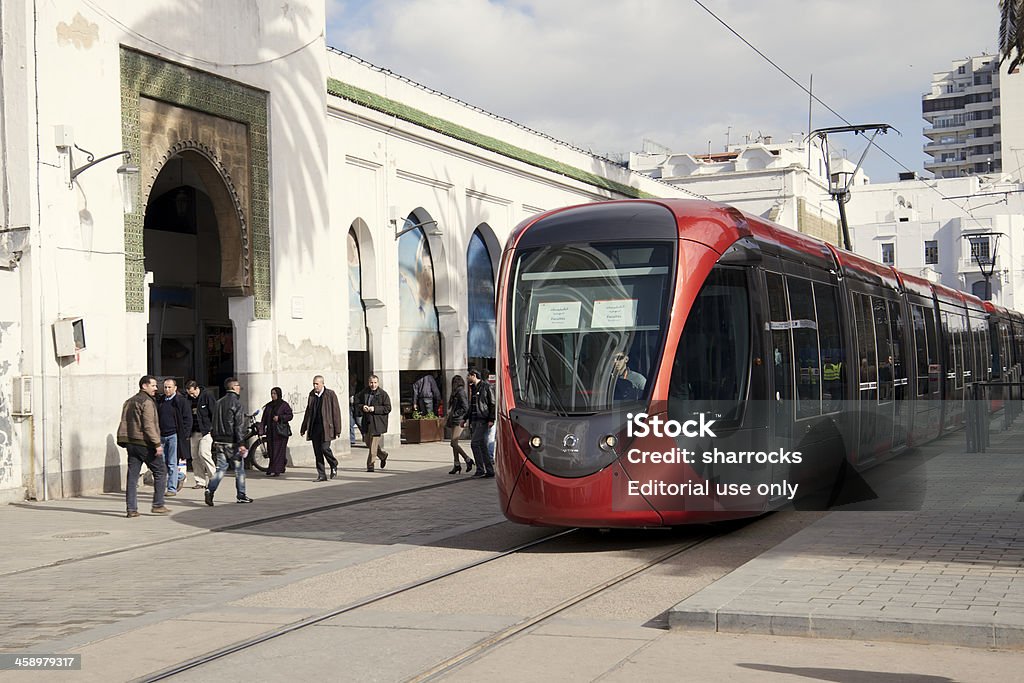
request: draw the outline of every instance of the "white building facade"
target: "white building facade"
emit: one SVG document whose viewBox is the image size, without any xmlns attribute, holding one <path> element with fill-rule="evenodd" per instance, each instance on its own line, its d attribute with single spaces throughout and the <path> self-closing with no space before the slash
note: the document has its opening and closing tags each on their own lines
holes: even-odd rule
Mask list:
<svg viewBox="0 0 1024 683">
<path fill-rule="evenodd" d="M 986 176 L 972 176 L 953 179 L 911 180 L 858 187 L 847 207 L 854 250 L 871 259 L 976 295 L 1000 305 L 1019 310 L 1024 303 L 1020 295 L 1024 284 L 1024 184 Z"/>
<path fill-rule="evenodd" d="M 376 372 L 397 405 L 408 373 L 432 370 L 444 381 L 468 367 L 468 336 L 476 323 L 468 306 L 476 286 L 465 277 L 469 255 L 482 244 L 493 272 L 506 237 L 519 221 L 544 209 L 608 198 L 691 195 L 686 191 L 628 170 L 326 48 L 323 2 L 229 2 L 204 5 L 201 17 L 172 3 L 58 1 L 2 5 L 0 235 L 0 500 L 53 498 L 124 487 L 124 453 L 114 442 L 121 406 L 144 373 L 197 379 L 213 388 L 229 374 L 241 378 L 244 402 L 251 410 L 268 402 L 270 387 L 279 386 L 300 420 L 313 374 L 322 374 L 345 403 L 355 377 Z M 403 312 L 405 289 L 417 294 L 429 352 L 416 357 L 405 341 L 413 327 Z M 122 150 L 139 169 L 134 207 L 124 207 L 117 171 Z M 416 240 L 413 282 L 404 275 L 400 250 L 410 234 Z M 289 444 L 292 462 L 312 461 L 312 450 L 296 435 Z M 115 156 L 71 177 L 90 157 Z M 400 438 L 397 414 L 385 440 Z M 335 449 L 348 452 L 347 425 Z M 395 231 L 414 226 L 400 241 Z"/>
<path fill-rule="evenodd" d="M 769 219 L 787 227 L 840 245 L 842 240 L 837 204 L 829 193 L 829 170 L 834 175 L 843 174 L 842 178 L 834 178 L 846 183 L 846 174 L 852 174 L 856 164 L 834 155 L 827 170 L 820 146 L 809 142 L 792 140 L 779 144 L 768 141 L 732 146 L 725 152 L 700 155 L 665 152 L 630 153 L 629 169 L 647 174 L 715 201 L 732 205 L 748 213 Z M 862 171 L 857 171 L 851 186 L 860 186 L 871 181 Z"/>
</svg>

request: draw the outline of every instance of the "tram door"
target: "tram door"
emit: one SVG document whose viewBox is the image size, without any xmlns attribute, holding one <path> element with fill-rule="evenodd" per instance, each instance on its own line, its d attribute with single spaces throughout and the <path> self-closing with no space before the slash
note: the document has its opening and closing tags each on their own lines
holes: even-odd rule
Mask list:
<svg viewBox="0 0 1024 683">
<path fill-rule="evenodd" d="M 875 455 L 882 454 L 889 450 L 892 444 L 895 409 L 894 355 L 892 333 L 888 302 L 880 297 L 871 297 L 871 303 L 874 320 L 878 380 L 877 407 L 875 430 L 875 438 L 872 444 L 872 450 Z"/>
<path fill-rule="evenodd" d="M 965 377 L 969 376 L 969 371 L 965 369 L 964 358 L 964 325 L 963 315 L 942 311 L 942 324 L 945 334 L 947 363 L 946 367 L 944 399 L 944 415 L 943 420 L 945 429 L 952 429 L 962 426 L 964 414 L 964 383 Z"/>
<path fill-rule="evenodd" d="M 892 445 L 895 449 L 906 445 L 907 439 L 909 411 L 906 403 L 908 396 L 908 383 L 907 364 L 905 344 L 907 329 L 904 324 L 902 307 L 899 301 L 888 301 L 891 336 L 893 382 L 893 430 Z"/>
<path fill-rule="evenodd" d="M 879 388 L 877 366 L 877 348 L 874 325 L 875 317 L 872 308 L 871 297 L 861 293 L 853 293 L 858 360 L 856 375 L 859 388 L 857 405 L 858 463 L 865 463 L 875 458 L 874 446 L 876 439 L 876 431 Z"/>
</svg>

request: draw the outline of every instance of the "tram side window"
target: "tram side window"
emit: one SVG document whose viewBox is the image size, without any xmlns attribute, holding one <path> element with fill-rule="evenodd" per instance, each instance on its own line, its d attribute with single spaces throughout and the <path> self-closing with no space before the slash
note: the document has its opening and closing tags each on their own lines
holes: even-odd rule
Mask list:
<svg viewBox="0 0 1024 683">
<path fill-rule="evenodd" d="M 841 401 L 845 395 L 845 385 L 847 373 L 845 362 L 841 330 L 839 321 L 838 292 L 836 287 L 817 282 L 813 284 L 817 317 L 819 341 L 821 346 L 823 390 L 822 397 L 823 401 L 822 412 L 826 413 L 839 410 Z"/>
<path fill-rule="evenodd" d="M 930 394 L 929 380 L 930 382 L 928 348 L 928 333 L 925 323 L 924 308 L 912 304 L 911 309 L 914 337 L 914 345 L 916 353 L 917 395 L 922 397 Z"/>
<path fill-rule="evenodd" d="M 737 419 L 745 396 L 750 360 L 750 346 L 751 334 L 746 273 L 741 269 L 716 267 L 703 285 L 692 307 L 681 336 L 674 361 L 669 392 L 669 410 L 672 417 L 685 417 L 701 411 L 712 411 L 720 414 L 722 420 Z"/>
<path fill-rule="evenodd" d="M 858 375 L 861 391 L 873 391 L 877 389 L 877 381 L 876 348 L 871 303 L 868 296 L 857 293 L 854 297 L 856 320 L 856 332 L 858 351 Z"/>
<path fill-rule="evenodd" d="M 796 414 L 798 419 L 821 414 L 820 354 L 815 306 L 812 285 L 810 281 L 794 277 L 787 277 L 790 313 L 790 326 L 792 334 L 796 374 Z"/>
<path fill-rule="evenodd" d="M 786 292 L 783 277 L 775 273 L 767 273 L 766 276 L 772 335 L 772 361 L 776 398 L 780 400 L 788 401 L 793 399 L 792 356 L 791 341 L 788 326 L 789 319 Z"/>
</svg>

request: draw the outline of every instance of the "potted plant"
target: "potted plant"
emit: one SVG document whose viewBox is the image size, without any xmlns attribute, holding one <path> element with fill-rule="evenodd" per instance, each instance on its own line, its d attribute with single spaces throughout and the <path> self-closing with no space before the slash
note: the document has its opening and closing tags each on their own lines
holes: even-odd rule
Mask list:
<svg viewBox="0 0 1024 683">
<path fill-rule="evenodd" d="M 441 441 L 444 437 L 445 420 L 432 412 L 424 414 L 413 411 L 410 417 L 403 417 L 402 424 L 402 430 L 404 438 L 407 443 L 421 443 Z"/>
</svg>

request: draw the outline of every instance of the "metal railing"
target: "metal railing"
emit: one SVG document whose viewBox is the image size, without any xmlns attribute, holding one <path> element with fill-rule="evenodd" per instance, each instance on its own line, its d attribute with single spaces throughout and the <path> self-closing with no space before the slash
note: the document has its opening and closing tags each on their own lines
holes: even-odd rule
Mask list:
<svg viewBox="0 0 1024 683">
<path fill-rule="evenodd" d="M 1009 430 L 1012 424 L 1024 411 L 1024 378 L 1016 368 L 1007 373 L 1010 377 L 1009 381 L 985 381 L 972 383 L 967 386 L 967 402 L 965 409 L 966 446 L 968 452 L 984 453 L 992 441 L 990 435 L 991 424 L 998 412 L 1002 413 L 1002 431 Z M 1001 406 L 996 411 L 992 410 L 992 401 L 1002 401 Z"/>
</svg>

